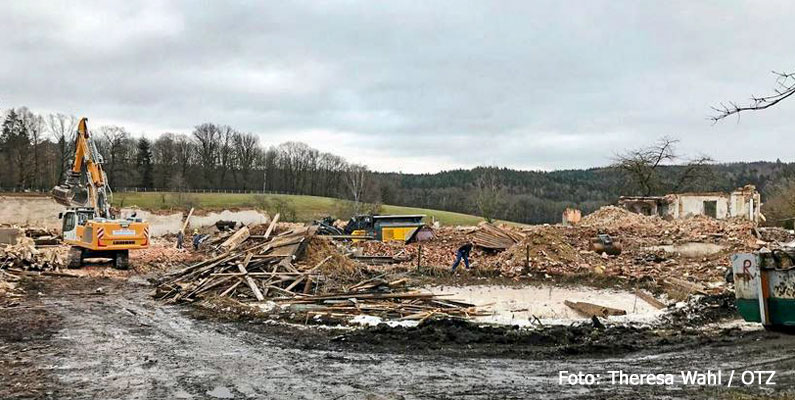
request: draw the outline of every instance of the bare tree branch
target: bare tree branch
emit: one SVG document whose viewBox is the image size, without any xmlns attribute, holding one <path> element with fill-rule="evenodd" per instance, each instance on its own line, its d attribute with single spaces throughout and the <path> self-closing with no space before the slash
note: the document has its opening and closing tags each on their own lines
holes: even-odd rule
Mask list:
<svg viewBox="0 0 795 400">
<path fill-rule="evenodd" d="M 772 71 L 777 77 L 776 86 L 772 95 L 759 97 L 752 95 L 749 104 L 743 105 L 739 105 L 734 102 L 729 102 L 728 104 L 720 103 L 720 105 L 710 107 L 717 113 L 709 118 L 715 123 L 731 115 L 737 114 L 739 118 L 740 113 L 746 111 L 764 110 L 777 104 L 781 101 L 795 94 L 795 73 L 783 73 Z"/>
</svg>

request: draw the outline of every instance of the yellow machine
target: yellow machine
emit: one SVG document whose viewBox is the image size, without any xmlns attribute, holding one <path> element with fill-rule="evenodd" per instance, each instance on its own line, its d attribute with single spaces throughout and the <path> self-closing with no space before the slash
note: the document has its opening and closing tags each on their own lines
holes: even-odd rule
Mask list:
<svg viewBox="0 0 795 400">
<path fill-rule="evenodd" d="M 409 241 L 418 229 L 424 225 L 422 221 L 425 215 L 359 215 L 351 218 L 345 229 L 342 233 L 355 236 L 368 236 L 376 240 L 385 241 Z"/>
<path fill-rule="evenodd" d="M 137 218 L 114 219 L 110 211 L 110 204 L 112 193 L 108 186 L 107 177 L 102 168 L 103 160 L 87 128 L 87 118 L 82 118 L 79 123 L 75 143 L 75 156 L 72 168 L 68 173 L 65 183 L 53 188 L 52 194 L 56 201 L 68 207 L 66 211 L 58 215 L 63 220 L 62 227 L 64 241 L 71 246 L 69 264 L 69 268 L 80 268 L 85 258 L 112 258 L 115 268 L 128 269 L 128 255 L 130 250 L 147 248 L 149 244 L 149 225 Z"/>
</svg>

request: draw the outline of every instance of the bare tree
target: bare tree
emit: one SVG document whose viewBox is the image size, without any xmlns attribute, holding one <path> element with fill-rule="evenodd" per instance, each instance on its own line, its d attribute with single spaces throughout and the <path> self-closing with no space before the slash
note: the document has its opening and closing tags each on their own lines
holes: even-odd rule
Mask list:
<svg viewBox="0 0 795 400">
<path fill-rule="evenodd" d="M 67 167 L 67 163 L 74 149 L 74 142 L 73 138 L 76 133 L 76 129 L 78 120 L 75 116 L 58 113 L 56 114 L 49 114 L 47 117 L 47 126 L 58 148 L 58 165 L 57 174 L 59 180 L 64 178 Z"/>
<path fill-rule="evenodd" d="M 494 220 L 500 205 L 501 186 L 496 167 L 480 167 L 480 172 L 475 182 L 476 196 L 476 205 L 480 215 L 490 223 Z"/>
<path fill-rule="evenodd" d="M 345 176 L 345 182 L 354 203 L 354 215 L 359 213 L 361 209 L 361 200 L 364 196 L 364 192 L 366 187 L 368 176 L 368 172 L 365 166 L 357 164 L 350 164 L 347 168 Z"/>
<path fill-rule="evenodd" d="M 675 146 L 679 140 L 664 136 L 651 145 L 626 151 L 615 156 L 613 167 L 622 171 L 640 188 L 642 196 L 649 196 L 662 191 L 666 185 L 660 173 L 661 167 L 667 165 L 673 165 L 681 158 L 676 152 Z M 684 163 L 682 171 L 669 188 L 674 192 L 692 184 L 696 179 L 706 177 L 711 171 L 709 164 L 713 161 L 709 156 L 701 155 Z"/>
<path fill-rule="evenodd" d="M 17 112 L 22 123 L 29 136 L 32 149 L 32 159 L 33 163 L 32 178 L 32 185 L 34 188 L 41 189 L 42 185 L 41 179 L 43 175 L 41 169 L 42 164 L 40 146 L 44 139 L 45 127 L 44 118 L 39 115 L 35 114 L 25 107 L 21 107 Z"/>
<path fill-rule="evenodd" d="M 621 154 L 617 154 L 614 160 L 614 167 L 625 172 L 641 189 L 644 196 L 649 196 L 658 188 L 660 183 L 658 172 L 658 167 L 664 163 L 669 162 L 673 162 L 676 158 L 674 146 L 679 141 L 666 136 L 659 139 L 655 144 L 645 147 L 629 150 Z"/>
<path fill-rule="evenodd" d="M 749 103 L 742 105 L 730 101 L 728 104 L 722 103 L 718 106 L 710 107 L 717 113 L 709 118 L 715 123 L 731 115 L 737 114 L 738 116 L 741 112 L 767 109 L 777 104 L 795 93 L 795 73 L 784 73 L 773 71 L 771 72 L 777 77 L 776 81 L 776 85 L 773 90 L 773 94 L 759 97 L 752 95 Z"/>
<path fill-rule="evenodd" d="M 175 169 L 177 166 L 177 156 L 175 138 L 176 135 L 172 133 L 164 133 L 156 139 L 152 146 L 152 161 L 155 166 L 154 181 L 155 188 L 164 188 L 168 187 L 169 181 L 169 176 L 177 172 Z"/>
<path fill-rule="evenodd" d="M 196 147 L 192 141 L 186 135 L 177 135 L 175 138 L 175 161 L 178 169 L 177 171 L 181 179 L 177 182 L 178 185 L 173 182 L 169 183 L 170 187 L 182 190 L 188 187 L 188 182 L 186 181 L 191 165 L 194 164 Z"/>
<path fill-rule="evenodd" d="M 714 178 L 714 171 L 711 165 L 715 161 L 709 155 L 701 154 L 687 161 L 682 167 L 683 168 L 681 172 L 676 178 L 675 184 L 673 186 L 673 192 L 677 192 L 691 188 L 698 187 L 698 185 L 711 179 Z"/>
<path fill-rule="evenodd" d="M 129 183 L 124 179 L 120 179 L 122 175 L 127 175 L 124 168 L 129 158 L 128 157 L 130 152 L 128 147 L 131 140 L 130 135 L 125 128 L 116 126 L 103 126 L 99 128 L 100 136 L 102 140 L 98 141 L 98 145 L 104 149 L 99 152 L 105 157 L 105 164 L 107 165 L 106 172 L 111 185 L 124 186 Z"/>
<path fill-rule="evenodd" d="M 244 190 L 249 189 L 249 181 L 253 170 L 257 161 L 260 157 L 261 150 L 258 144 L 258 139 L 256 135 L 249 133 L 236 133 L 234 137 L 235 168 L 240 171 L 242 178 L 242 186 Z"/>
<path fill-rule="evenodd" d="M 217 164 L 220 132 L 219 127 L 210 123 L 205 123 L 194 127 L 193 135 L 197 142 L 198 148 L 198 154 L 205 178 L 204 183 L 204 187 L 213 187 L 214 178 L 213 173 Z"/>
<path fill-rule="evenodd" d="M 218 156 L 220 164 L 220 173 L 219 186 L 223 186 L 227 185 L 227 173 L 233 168 L 234 156 L 234 138 L 238 133 L 231 127 L 226 125 L 218 126 L 218 137 L 219 147 Z"/>
</svg>

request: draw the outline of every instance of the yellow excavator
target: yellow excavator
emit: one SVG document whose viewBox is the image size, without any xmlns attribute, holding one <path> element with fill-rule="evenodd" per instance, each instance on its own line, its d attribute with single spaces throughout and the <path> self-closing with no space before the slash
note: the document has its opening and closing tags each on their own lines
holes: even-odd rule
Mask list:
<svg viewBox="0 0 795 400">
<path fill-rule="evenodd" d="M 116 269 L 127 269 L 129 265 L 129 250 L 148 248 L 149 242 L 149 225 L 138 218 L 115 219 L 110 210 L 112 192 L 109 187 L 107 177 L 102 168 L 103 160 L 87 127 L 87 118 L 82 118 L 79 122 L 75 140 L 75 154 L 72 168 L 68 171 L 64 184 L 53 187 L 52 194 L 57 202 L 68 208 L 58 216 L 62 219 L 62 231 L 64 242 L 72 246 L 70 250 L 68 268 L 80 268 L 86 258 L 111 258 Z"/>
</svg>

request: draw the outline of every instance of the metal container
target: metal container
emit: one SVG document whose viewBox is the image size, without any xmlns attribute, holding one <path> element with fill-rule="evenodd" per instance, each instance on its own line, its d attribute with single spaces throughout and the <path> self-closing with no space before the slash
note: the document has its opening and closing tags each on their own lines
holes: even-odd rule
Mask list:
<svg viewBox="0 0 795 400">
<path fill-rule="evenodd" d="M 746 321 L 762 323 L 766 327 L 795 327 L 795 249 L 778 249 L 773 251 L 763 251 L 752 253 L 741 253 L 732 255 L 732 268 L 738 312 Z"/>
</svg>

